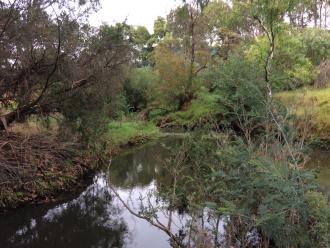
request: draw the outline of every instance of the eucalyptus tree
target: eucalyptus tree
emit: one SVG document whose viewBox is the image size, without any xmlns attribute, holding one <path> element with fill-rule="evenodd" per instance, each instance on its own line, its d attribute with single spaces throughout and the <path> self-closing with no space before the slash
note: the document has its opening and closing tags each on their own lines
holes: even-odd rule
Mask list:
<svg viewBox="0 0 330 248">
<path fill-rule="evenodd" d="M 99 1 L 95 0 L 86 1 L 40 0 L 31 1 L 18 0 L 11 2 L 0 2 L 0 21 L 1 25 L 0 38 L 0 52 L 1 56 L 0 77 L 0 84 L 1 130 L 15 121 L 22 121 L 31 114 L 46 115 L 50 113 L 59 112 L 70 118 L 76 115 L 85 113 L 82 109 L 92 109 L 96 101 L 107 99 L 116 93 L 105 95 L 117 87 L 113 86 L 118 84 L 122 75 L 122 65 L 131 61 L 132 55 L 131 45 L 128 40 L 128 33 L 123 23 L 113 27 L 102 27 L 98 30 L 89 26 L 86 21 L 89 13 L 97 9 Z M 80 104 L 78 109 L 74 107 L 79 95 L 83 97 L 85 104 Z"/>
<path fill-rule="evenodd" d="M 165 19 L 165 18 L 159 16 L 154 22 L 153 31 L 154 32 L 153 35 L 158 41 L 164 38 L 167 32 L 168 32 L 167 27 L 167 23 Z"/>
<path fill-rule="evenodd" d="M 2 117 L 2 128 L 8 124 L 16 120 L 23 119 L 28 114 L 39 112 L 38 105 L 44 98 L 48 89 L 51 85 L 55 84 L 57 80 L 55 76 L 59 70 L 59 65 L 70 52 L 71 56 L 77 53 L 77 43 L 82 38 L 79 33 L 80 25 L 78 24 L 88 12 L 97 7 L 98 2 L 94 0 L 88 1 L 37 0 L 31 1 L 15 0 L 17 1 L 1 1 L 0 6 L 0 21 L 1 25 L 0 38 L 1 48 L 0 46 L 1 61 L 0 78 L 1 112 L 5 113 Z M 79 11 L 73 9 L 79 7 Z"/>
<path fill-rule="evenodd" d="M 153 50 L 152 43 L 150 43 L 151 35 L 145 26 L 138 26 L 136 28 L 132 27 L 132 44 L 136 51 L 137 58 L 136 63 L 137 66 L 144 66 L 148 65 L 149 61 L 150 54 Z"/>
<path fill-rule="evenodd" d="M 196 75 L 205 68 L 209 60 L 210 55 L 210 51 L 206 37 L 206 20 L 201 9 L 205 7 L 198 1 L 190 1 L 188 2 L 184 2 L 182 5 L 171 11 L 167 18 L 167 28 L 168 32 L 164 38 L 157 45 L 154 58 L 155 60 L 156 68 L 159 72 L 164 84 L 163 90 L 169 89 L 171 91 L 176 89 L 175 100 L 177 102 L 178 110 L 184 108 L 187 103 L 189 103 L 194 96 L 195 91 L 194 86 Z M 168 74 L 170 71 L 177 76 L 171 77 Z M 166 63 L 171 60 L 171 63 Z"/>
<path fill-rule="evenodd" d="M 229 55 L 243 40 L 254 39 L 256 35 L 260 33 L 250 15 L 250 6 L 243 1 L 238 1 L 234 0 L 229 3 L 228 1 L 219 0 L 210 2 L 204 10 L 203 12 L 207 20 L 207 39 L 212 47 L 213 47 L 216 55 L 226 60 L 229 56 Z"/>
<path fill-rule="evenodd" d="M 266 83 L 268 94 L 269 98 L 272 98 L 273 93 L 272 90 L 272 83 L 270 78 L 271 68 L 271 64 L 274 56 L 275 44 L 276 37 L 284 20 L 285 15 L 292 10 L 297 2 L 296 0 L 272 0 L 268 1 L 264 0 L 250 0 L 251 15 L 257 22 L 260 26 L 262 30 L 265 34 L 268 40 L 269 46 L 267 54 L 264 65 L 264 79 Z"/>
<path fill-rule="evenodd" d="M 64 66 L 66 66 L 66 72 L 65 76 L 61 81 L 64 85 L 58 89 L 53 88 L 50 97 L 54 103 L 53 108 L 64 115 L 66 123 L 76 131 L 78 131 L 86 141 L 93 139 L 94 135 L 99 135 L 107 123 L 108 119 L 118 117 L 120 111 L 125 111 L 125 108 L 121 94 L 122 85 L 125 78 L 124 68 L 129 64 L 133 62 L 134 52 L 130 39 L 130 28 L 124 23 L 119 23 L 113 26 L 102 25 L 96 32 L 87 39 L 82 50 L 77 58 L 73 60 L 69 60 Z"/>
<path fill-rule="evenodd" d="M 314 26 L 317 27 L 327 29 L 329 26 L 329 21 L 328 16 L 329 18 L 330 5 L 330 1 L 328 0 L 316 0 L 312 1 L 312 4 L 314 12 Z M 317 21 L 319 22 L 317 25 Z"/>
</svg>

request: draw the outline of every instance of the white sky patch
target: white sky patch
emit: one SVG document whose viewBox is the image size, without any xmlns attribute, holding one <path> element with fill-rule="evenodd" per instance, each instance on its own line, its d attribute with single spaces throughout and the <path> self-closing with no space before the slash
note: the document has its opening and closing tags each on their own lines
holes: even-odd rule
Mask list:
<svg viewBox="0 0 330 248">
<path fill-rule="evenodd" d="M 91 15 L 89 20 L 91 25 L 98 26 L 104 23 L 111 25 L 118 22 L 122 22 L 127 18 L 127 24 L 136 26 L 139 25 L 146 26 L 150 33 L 153 31 L 153 26 L 154 22 L 158 16 L 166 17 L 166 15 L 182 1 L 179 0 L 100 0 L 101 8 L 98 12 Z"/>
</svg>

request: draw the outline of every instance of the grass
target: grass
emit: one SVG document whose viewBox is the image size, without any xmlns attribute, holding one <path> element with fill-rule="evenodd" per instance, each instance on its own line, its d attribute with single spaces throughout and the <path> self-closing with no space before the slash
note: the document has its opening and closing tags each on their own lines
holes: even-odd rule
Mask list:
<svg viewBox="0 0 330 248">
<path fill-rule="evenodd" d="M 153 139 L 160 136 L 160 132 L 158 128 L 154 124 L 150 122 L 134 121 L 113 121 L 108 124 L 108 131 L 106 137 L 110 139 L 114 146 L 122 146 L 128 144 L 142 143 L 145 140 Z"/>
<path fill-rule="evenodd" d="M 221 113 L 218 102 L 218 96 L 203 91 L 198 94 L 197 98 L 193 100 L 186 110 L 182 111 L 178 111 L 170 114 L 166 116 L 166 123 L 170 126 L 182 126 L 190 128 L 203 125 L 210 120 L 216 116 L 216 115 Z"/>
<path fill-rule="evenodd" d="M 308 136 L 311 138 L 315 138 L 327 140 L 330 140 L 330 88 L 316 89 L 310 88 L 286 92 L 284 92 L 277 94 L 277 98 L 294 112 L 300 121 L 302 125 L 302 122 L 307 119 L 311 127 L 311 130 Z"/>
<path fill-rule="evenodd" d="M 38 118 L 35 116 L 30 116 L 25 122 L 21 123 L 14 123 L 10 126 L 8 131 L 15 133 L 18 133 L 27 136 L 33 135 L 44 134 L 46 135 L 50 133 L 55 134 L 58 132 L 59 124 L 58 125 L 58 120 L 54 117 L 50 117 L 46 119 Z M 57 115 L 58 118 L 62 117 L 58 115 Z"/>
</svg>

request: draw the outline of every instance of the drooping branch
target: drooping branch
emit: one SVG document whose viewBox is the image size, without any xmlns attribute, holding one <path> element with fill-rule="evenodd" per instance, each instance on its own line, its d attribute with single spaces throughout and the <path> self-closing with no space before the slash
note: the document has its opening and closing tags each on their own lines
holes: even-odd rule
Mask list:
<svg viewBox="0 0 330 248">
<path fill-rule="evenodd" d="M 0 38 L 2 37 L 5 32 L 6 32 L 7 28 L 8 27 L 12 17 L 14 11 L 14 7 L 16 3 L 17 0 L 13 0 L 15 1 L 10 5 L 10 8 L 9 13 L 6 20 L 0 33 Z"/>
<path fill-rule="evenodd" d="M 44 96 L 47 90 L 50 85 L 50 80 L 57 70 L 61 51 L 61 28 L 60 21 L 61 20 L 57 19 L 58 27 L 58 43 L 56 53 L 56 57 L 53 66 L 53 68 L 48 75 L 44 84 L 44 86 L 39 95 L 34 101 L 23 106 L 19 106 L 14 110 L 9 113 L 6 114 L 1 116 L 1 119 L 0 130 L 7 130 L 8 126 L 12 123 L 20 119 L 25 118 L 25 116 L 37 113 L 37 106 Z"/>
<path fill-rule="evenodd" d="M 34 101 L 34 105 L 39 103 L 42 98 L 43 98 L 45 93 L 49 86 L 51 78 L 55 73 L 57 71 L 58 65 L 59 60 L 61 51 L 61 28 L 60 21 L 57 17 L 58 29 L 58 44 L 56 54 L 56 56 L 53 69 L 51 71 L 48 75 L 46 81 L 42 90 L 38 98 Z"/>
<path fill-rule="evenodd" d="M 153 226 L 161 230 L 162 231 L 171 238 L 171 240 L 175 242 L 175 243 L 178 247 L 185 248 L 184 244 L 181 241 L 176 235 L 172 233 L 170 229 L 169 230 L 170 225 L 165 225 L 160 222 L 156 217 L 155 220 L 155 221 L 151 218 L 147 216 L 140 214 L 136 212 L 130 207 L 128 205 L 120 196 L 109 180 L 108 181 L 108 185 L 113 192 L 126 209 L 133 215 L 138 218 L 146 221 L 152 225 Z M 111 163 L 111 159 L 108 166 L 108 173 L 109 175 L 109 170 Z"/>
</svg>

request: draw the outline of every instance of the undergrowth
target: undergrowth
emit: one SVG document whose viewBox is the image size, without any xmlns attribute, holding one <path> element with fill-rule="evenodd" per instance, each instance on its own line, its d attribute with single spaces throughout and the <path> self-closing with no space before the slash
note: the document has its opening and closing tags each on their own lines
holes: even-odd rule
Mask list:
<svg viewBox="0 0 330 248">
<path fill-rule="evenodd" d="M 298 122 L 298 128 L 305 124 L 303 122 L 307 120 L 310 125 L 311 131 L 308 135 L 309 138 L 315 139 L 330 140 L 330 88 L 314 89 L 310 88 L 306 88 L 297 90 L 284 92 L 277 94 L 277 98 L 284 104 L 297 116 Z"/>
<path fill-rule="evenodd" d="M 193 128 L 204 125 L 204 124 L 217 117 L 217 115 L 221 114 L 222 112 L 218 105 L 219 100 L 219 96 L 215 94 L 212 94 L 203 89 L 197 94 L 197 96 L 185 110 L 174 112 L 167 115 L 162 121 L 166 126 L 178 126 L 190 128 Z"/>
<path fill-rule="evenodd" d="M 133 144 L 140 143 L 145 140 L 153 139 L 159 137 L 160 133 L 159 129 L 151 122 L 131 121 L 111 121 L 108 125 L 108 130 L 106 136 L 114 146 L 122 146 L 128 144 Z"/>
</svg>

